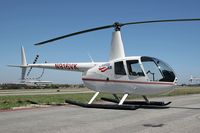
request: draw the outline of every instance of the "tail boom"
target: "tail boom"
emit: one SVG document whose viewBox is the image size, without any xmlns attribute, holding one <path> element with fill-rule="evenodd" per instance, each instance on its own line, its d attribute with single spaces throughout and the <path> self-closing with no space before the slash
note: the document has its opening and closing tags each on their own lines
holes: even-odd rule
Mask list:
<svg viewBox="0 0 200 133">
<path fill-rule="evenodd" d="M 53 63 L 37 64 L 28 64 L 28 67 L 42 68 L 49 69 L 55 69 L 59 70 L 72 71 L 82 72 L 86 71 L 91 68 L 95 66 L 97 64 L 93 63 L 89 62 L 91 63 Z"/>
</svg>

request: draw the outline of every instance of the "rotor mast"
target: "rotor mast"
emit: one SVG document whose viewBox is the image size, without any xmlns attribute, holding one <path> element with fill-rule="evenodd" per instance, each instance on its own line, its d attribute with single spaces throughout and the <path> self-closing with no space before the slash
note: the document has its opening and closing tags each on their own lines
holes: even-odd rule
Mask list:
<svg viewBox="0 0 200 133">
<path fill-rule="evenodd" d="M 112 35 L 111 47 L 109 61 L 110 61 L 120 58 L 124 58 L 125 56 L 124 47 L 121 36 L 120 27 L 121 29 L 120 23 L 116 22 L 115 24 L 114 22 L 115 28 L 115 30 Z"/>
</svg>

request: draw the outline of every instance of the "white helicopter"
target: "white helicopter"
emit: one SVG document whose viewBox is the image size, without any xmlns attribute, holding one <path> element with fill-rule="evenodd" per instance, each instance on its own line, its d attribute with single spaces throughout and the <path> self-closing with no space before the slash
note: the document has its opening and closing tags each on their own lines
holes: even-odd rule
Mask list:
<svg viewBox="0 0 200 133">
<path fill-rule="evenodd" d="M 109 61 L 107 62 L 100 62 L 78 63 L 56 63 L 34 64 L 28 64 L 24 63 L 17 67 L 21 67 L 24 70 L 29 67 L 33 67 L 49 69 L 55 69 L 69 71 L 73 71 L 82 72 L 82 80 L 86 87 L 96 92 L 89 102 L 87 104 L 76 102 L 77 101 L 66 100 L 67 103 L 73 104 L 84 107 L 93 108 L 131 109 L 135 109 L 139 106 L 145 105 L 152 106 L 165 106 L 171 103 L 171 102 L 166 103 L 162 102 L 148 101 L 147 96 L 149 95 L 166 93 L 172 91 L 175 87 L 177 82 L 177 78 L 172 68 L 167 64 L 161 60 L 153 57 L 141 56 L 133 56 L 127 57 L 125 56 L 124 47 L 121 36 L 120 30 L 122 26 L 152 23 L 174 22 L 191 21 L 200 21 L 200 18 L 193 19 L 182 19 L 160 20 L 146 21 L 123 23 L 119 23 L 117 22 L 111 25 L 104 26 L 85 30 L 65 35 L 45 41 L 34 44 L 36 45 L 40 45 L 76 35 L 94 31 L 99 30 L 110 28 L 114 28 L 114 31 L 112 37 L 111 47 Z M 91 104 L 99 94 L 100 92 L 113 94 L 116 99 L 101 98 L 104 100 L 116 103 L 116 104 L 102 105 L 104 104 Z M 125 101 L 127 97 L 132 94 L 141 95 L 146 100 L 143 102 Z M 118 98 L 117 94 L 123 94 L 122 98 Z M 25 58 L 26 57 L 22 57 L 22 62 L 24 62 Z"/>
</svg>

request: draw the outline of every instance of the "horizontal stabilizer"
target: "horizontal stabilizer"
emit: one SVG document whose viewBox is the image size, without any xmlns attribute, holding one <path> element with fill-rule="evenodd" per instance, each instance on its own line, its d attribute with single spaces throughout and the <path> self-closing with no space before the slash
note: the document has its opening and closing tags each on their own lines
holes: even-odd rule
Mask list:
<svg viewBox="0 0 200 133">
<path fill-rule="evenodd" d="M 6 65 L 9 67 L 18 67 L 23 68 L 24 67 L 28 67 L 28 65 Z"/>
</svg>

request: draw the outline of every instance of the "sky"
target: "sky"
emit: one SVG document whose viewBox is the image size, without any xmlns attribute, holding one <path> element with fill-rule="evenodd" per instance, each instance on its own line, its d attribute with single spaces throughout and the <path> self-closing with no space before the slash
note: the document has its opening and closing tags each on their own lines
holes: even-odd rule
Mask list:
<svg viewBox="0 0 200 133">
<path fill-rule="evenodd" d="M 108 61 L 112 33 L 114 29 L 109 29 L 92 32 L 64 39 L 41 46 L 35 46 L 32 44 L 62 35 L 90 28 L 112 24 L 115 22 L 124 22 L 141 21 L 163 19 L 194 18 L 200 18 L 200 0 L 126 0 L 122 1 L 112 0 L 62 0 L 0 0 L 0 83 L 18 82 L 21 74 L 21 69 L 7 67 L 8 64 L 21 64 L 21 53 L 20 49 L 22 45 L 24 46 L 28 63 L 32 63 L 36 55 L 39 54 L 38 64 L 46 61 L 50 63 L 61 62 L 91 62 L 88 54 L 92 57 L 94 61 Z M 172 66 L 177 75 L 179 83 L 187 83 L 191 75 L 200 77 L 200 21 L 198 22 L 189 22 L 167 23 L 147 24 L 124 26 L 121 30 L 122 37 L 125 49 L 126 56 L 143 55 L 155 57 L 163 60 Z M 77 84 L 82 83 L 81 78 L 81 73 L 53 70 L 45 70 L 42 80 L 49 80 L 61 84 Z M 40 69 L 34 69 L 31 73 L 30 77 L 37 77 L 43 71 Z"/>
</svg>

